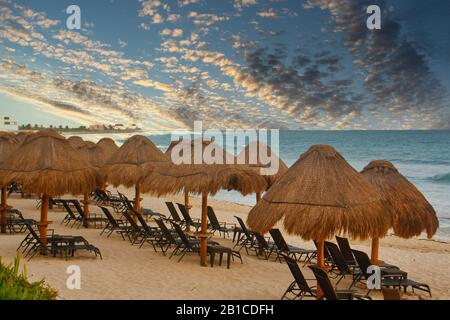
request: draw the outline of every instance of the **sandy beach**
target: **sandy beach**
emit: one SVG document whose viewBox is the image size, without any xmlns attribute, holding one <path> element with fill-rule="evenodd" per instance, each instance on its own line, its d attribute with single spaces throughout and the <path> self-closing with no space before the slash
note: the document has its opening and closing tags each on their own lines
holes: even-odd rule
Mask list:
<svg viewBox="0 0 450 320">
<path fill-rule="evenodd" d="M 116 234 L 107 239 L 98 229 L 72 228 L 62 226 L 60 222 L 66 214 L 62 211 L 56 209 L 49 212 L 50 228 L 59 234 L 81 235 L 101 249 L 103 260 L 97 259 L 92 255 L 85 253 L 77 253 L 75 257 L 67 261 L 61 258 L 37 257 L 25 262 L 28 274 L 33 280 L 44 279 L 52 286 L 58 290 L 60 299 L 165 299 L 211 299 L 216 300 L 245 299 L 279 299 L 293 279 L 286 265 L 272 260 L 268 261 L 249 255 L 242 251 L 244 264 L 235 261 L 229 270 L 224 266 L 220 267 L 216 264 L 214 268 L 199 266 L 199 257 L 195 255 L 187 255 L 180 263 L 154 251 L 149 244 L 140 249 L 123 240 Z M 430 285 L 434 299 L 449 299 L 450 279 L 446 274 L 450 264 L 450 243 L 417 239 L 404 240 L 394 236 L 389 236 L 381 240 L 380 257 L 387 262 L 397 265 L 408 272 L 409 278 Z M 210 204 L 214 207 L 220 221 L 235 223 L 234 215 L 246 218 L 250 207 L 229 202 L 211 199 Z M 24 238 L 24 234 L 8 235 L 1 234 L 0 239 L 0 255 L 3 261 L 9 262 L 15 257 L 18 244 Z M 10 205 L 22 211 L 25 217 L 39 220 L 39 211 L 36 207 L 37 199 L 22 199 L 13 195 L 8 201 Z M 66 270 L 69 265 L 78 265 L 81 269 L 81 290 L 69 290 L 66 286 L 67 277 Z M 168 215 L 168 211 L 164 203 L 167 198 L 155 198 L 144 195 L 143 206 Z M 307 248 L 313 248 L 313 242 L 305 242 L 297 237 L 289 236 L 281 229 L 289 243 Z M 201 200 L 192 196 L 192 217 L 199 217 Z M 352 241 L 352 247 L 370 252 L 369 242 Z M 216 235 L 213 239 L 226 246 L 232 247 L 233 243 Z M 167 200 L 182 202 L 182 196 L 172 196 Z M 312 274 L 307 267 L 302 267 L 307 278 L 312 278 Z M 377 291 L 370 295 L 376 300 L 382 297 Z M 126 194 L 132 197 L 132 190 L 120 189 Z M 99 208 L 92 205 L 92 213 L 100 213 Z M 405 296 L 409 299 L 418 299 L 417 295 L 409 294 Z M 339 287 L 346 288 L 349 280 L 345 280 Z"/>
</svg>

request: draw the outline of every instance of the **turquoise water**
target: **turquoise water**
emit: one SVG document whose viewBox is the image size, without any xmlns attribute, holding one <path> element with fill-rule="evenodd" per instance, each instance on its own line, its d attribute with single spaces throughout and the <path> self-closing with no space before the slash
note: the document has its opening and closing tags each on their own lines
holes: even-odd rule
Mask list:
<svg viewBox="0 0 450 320">
<path fill-rule="evenodd" d="M 449 238 L 450 234 L 450 131 L 281 131 L 280 136 L 280 156 L 288 165 L 292 165 L 304 151 L 314 144 L 329 144 L 334 146 L 347 160 L 353 167 L 359 171 L 372 160 L 383 159 L 391 161 L 399 170 L 405 176 L 421 190 L 437 211 L 441 225 L 438 236 Z M 244 197 L 235 192 L 220 192 L 215 198 L 252 205 L 255 203 L 254 196 Z M 171 136 L 167 135 L 149 135 L 150 139 L 164 151 L 170 143 Z"/>
</svg>

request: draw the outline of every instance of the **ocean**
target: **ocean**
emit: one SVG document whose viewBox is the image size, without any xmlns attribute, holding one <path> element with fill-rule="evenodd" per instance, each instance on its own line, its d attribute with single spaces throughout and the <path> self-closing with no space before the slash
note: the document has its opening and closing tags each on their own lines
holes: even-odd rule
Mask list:
<svg viewBox="0 0 450 320">
<path fill-rule="evenodd" d="M 391 161 L 398 169 L 404 175 L 424 194 L 437 211 L 440 222 L 440 227 L 436 238 L 450 239 L 450 131 L 280 131 L 280 157 L 290 166 L 313 144 L 328 144 L 334 146 L 356 170 L 360 171 L 372 160 L 382 159 Z M 255 205 L 255 196 L 242 197 L 238 192 L 228 192 L 224 191 L 217 194 L 214 198 L 250 205 Z M 150 139 L 163 150 L 167 149 L 171 139 L 171 134 L 149 135 Z M 242 149 L 245 146 L 237 146 Z"/>
</svg>

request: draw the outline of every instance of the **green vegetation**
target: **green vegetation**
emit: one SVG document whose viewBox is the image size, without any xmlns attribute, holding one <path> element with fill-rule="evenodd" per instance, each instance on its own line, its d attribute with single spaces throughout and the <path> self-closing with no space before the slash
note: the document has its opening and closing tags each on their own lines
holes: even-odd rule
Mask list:
<svg viewBox="0 0 450 320">
<path fill-rule="evenodd" d="M 42 280 L 38 282 L 30 283 L 27 279 L 25 266 L 22 273 L 19 273 L 20 259 L 18 255 L 10 265 L 4 265 L 0 259 L 0 300 L 55 300 L 57 297 L 57 291 L 49 286 Z"/>
</svg>

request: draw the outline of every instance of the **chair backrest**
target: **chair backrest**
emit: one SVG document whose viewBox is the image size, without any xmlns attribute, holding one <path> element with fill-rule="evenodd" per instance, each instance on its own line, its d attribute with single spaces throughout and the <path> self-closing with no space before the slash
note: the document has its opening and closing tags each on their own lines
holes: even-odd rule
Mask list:
<svg viewBox="0 0 450 320">
<path fill-rule="evenodd" d="M 174 244 L 176 244 L 176 242 L 175 238 L 167 227 L 162 219 L 156 218 L 154 219 L 161 231 L 164 237 L 167 240 L 171 243 Z"/>
<path fill-rule="evenodd" d="M 246 226 L 243 220 L 239 217 L 235 216 L 235 217 L 237 220 L 241 228 L 248 239 L 251 239 L 252 237 L 251 233 L 250 232 Z"/>
<path fill-rule="evenodd" d="M 173 203 L 171 202 L 165 202 L 166 205 L 169 211 L 173 221 L 177 222 L 178 223 L 182 221 Z"/>
<path fill-rule="evenodd" d="M 61 200 L 62 203 L 69 216 L 73 219 L 76 219 L 77 218 L 71 208 L 66 200 Z"/>
<path fill-rule="evenodd" d="M 213 208 L 209 206 L 207 208 L 207 215 L 213 229 L 217 229 L 216 230 L 221 228 L 220 223 L 218 220 Z"/>
<path fill-rule="evenodd" d="M 324 270 L 314 265 L 315 266 L 309 266 L 309 268 L 313 271 L 314 275 L 317 280 L 318 284 L 322 290 L 325 299 L 328 300 L 338 300 L 338 298 L 331 282 L 328 276 Z"/>
<path fill-rule="evenodd" d="M 187 248 L 192 250 L 193 248 L 193 247 L 190 242 L 186 235 L 182 229 L 181 226 L 175 223 L 173 223 L 173 225 L 175 229 L 176 232 L 183 243 L 183 245 Z"/>
<path fill-rule="evenodd" d="M 269 232 L 277 247 L 280 251 L 284 251 L 285 252 L 289 250 L 288 244 L 286 242 L 284 238 L 279 229 L 271 229 Z"/>
<path fill-rule="evenodd" d="M 331 258 L 330 254 L 325 246 L 324 247 L 324 256 L 326 260 L 330 260 Z M 318 250 L 318 245 L 317 241 L 313 240 L 315 241 L 313 241 L 315 245 L 317 250 Z"/>
<path fill-rule="evenodd" d="M 134 210 L 130 210 L 137 218 L 140 223 L 144 229 L 145 231 L 150 232 L 151 230 L 151 229 L 148 225 L 146 221 L 140 212 L 138 212 Z"/>
<path fill-rule="evenodd" d="M 29 232 L 33 237 L 35 240 L 40 241 L 40 237 L 36 231 L 31 224 L 32 223 L 30 223 L 23 218 L 22 219 Z"/>
<path fill-rule="evenodd" d="M 341 252 L 344 258 L 347 262 L 355 262 L 355 258 L 354 258 L 350 244 L 347 238 L 337 236 L 335 237 Z"/>
<path fill-rule="evenodd" d="M 301 291 L 312 293 L 312 290 L 304 277 L 304 276 L 296 261 L 293 259 L 285 255 L 282 255 L 286 262 L 289 268 L 294 279 L 299 287 Z"/>
<path fill-rule="evenodd" d="M 352 250 L 352 252 L 364 278 L 365 279 L 367 280 L 369 278 L 368 269 L 372 264 L 368 255 L 364 252 L 356 250 Z"/>
<path fill-rule="evenodd" d="M 256 239 L 258 246 L 261 249 L 268 249 L 269 247 L 269 246 L 266 240 L 263 235 L 259 234 L 261 233 L 254 232 L 254 235 Z"/>
<path fill-rule="evenodd" d="M 100 208 L 103 212 L 107 218 L 110 223 L 116 228 L 120 228 L 117 222 L 108 209 L 105 207 L 100 206 Z"/>
<path fill-rule="evenodd" d="M 130 214 L 128 210 L 124 210 L 123 213 L 123 215 L 126 219 L 132 228 L 135 232 L 139 232 L 140 231 L 140 227 L 138 225 L 134 220 L 132 216 Z"/>
<path fill-rule="evenodd" d="M 325 246 L 331 256 L 331 258 L 336 266 L 342 274 L 350 274 L 352 273 L 347 263 L 339 249 L 339 247 L 335 244 L 331 242 L 325 241 Z"/>
<path fill-rule="evenodd" d="M 85 218 L 85 215 L 83 209 L 82 209 L 79 201 L 77 200 L 71 200 L 71 201 L 73 204 L 79 215 L 83 218 Z"/>
<path fill-rule="evenodd" d="M 194 223 L 189 213 L 186 208 L 183 204 L 177 203 L 177 205 L 186 222 L 187 223 L 191 225 L 194 224 Z"/>
</svg>

